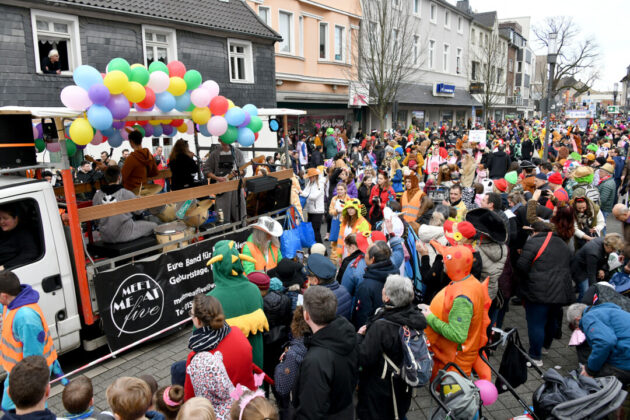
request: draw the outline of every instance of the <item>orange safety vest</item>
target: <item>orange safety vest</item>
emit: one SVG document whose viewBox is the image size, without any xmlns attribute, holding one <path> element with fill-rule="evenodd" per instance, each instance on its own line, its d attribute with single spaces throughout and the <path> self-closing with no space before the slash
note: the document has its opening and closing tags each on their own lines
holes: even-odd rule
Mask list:
<svg viewBox="0 0 630 420">
<path fill-rule="evenodd" d="M 6 305 L 4 308 L 2 322 L 2 333 L 0 349 L 1 353 L 1 363 L 6 372 L 10 372 L 14 366 L 24 358 L 23 353 L 23 343 L 14 339 L 12 326 L 15 316 L 19 309 L 24 308 L 31 308 L 39 315 L 45 335 L 44 342 L 45 343 L 42 356 L 46 359 L 47 365 L 50 367 L 58 357 L 53 345 L 53 341 L 51 337 L 43 314 L 38 304 L 35 303 L 22 306 L 13 310 L 7 310 Z"/>
<path fill-rule="evenodd" d="M 401 214 L 406 222 L 415 222 L 418 216 L 419 210 L 420 210 L 421 200 L 424 194 L 423 190 L 419 190 L 409 201 L 407 190 L 403 194 L 401 200 L 402 209 Z"/>
<path fill-rule="evenodd" d="M 246 242 L 245 246 L 246 245 L 250 251 L 252 258 L 256 259 L 255 268 L 256 271 L 267 271 L 272 269 L 276 267 L 278 262 L 278 249 L 275 245 L 271 244 L 270 247 L 271 251 L 269 254 L 271 261 L 266 261 L 263 254 L 254 243 L 250 242 Z"/>
<path fill-rule="evenodd" d="M 344 221 L 340 226 L 339 232 L 339 236 L 337 242 L 336 252 L 340 257 L 343 256 L 345 234 L 344 233 L 347 227 Z M 355 224 L 352 229 L 350 234 L 354 234 L 358 232 L 360 227 L 366 220 L 364 217 L 359 215 Z"/>
<path fill-rule="evenodd" d="M 426 336 L 430 344 L 430 348 L 434 355 L 434 361 L 433 376 L 449 362 L 455 362 L 469 376 L 473 367 L 484 380 L 489 376 L 489 369 L 479 372 L 483 367 L 478 354 L 479 349 L 486 345 L 487 341 L 486 330 L 490 323 L 488 313 L 491 303 L 488 293 L 488 278 L 481 284 L 472 274 L 466 278 L 456 282 L 452 282 L 438 293 L 431 302 L 430 307 L 431 313 L 444 322 L 448 322 L 448 318 L 455 298 L 464 295 L 473 303 L 473 313 L 466 341 L 461 345 L 447 339 L 433 330 L 430 326 L 425 329 Z"/>
</svg>

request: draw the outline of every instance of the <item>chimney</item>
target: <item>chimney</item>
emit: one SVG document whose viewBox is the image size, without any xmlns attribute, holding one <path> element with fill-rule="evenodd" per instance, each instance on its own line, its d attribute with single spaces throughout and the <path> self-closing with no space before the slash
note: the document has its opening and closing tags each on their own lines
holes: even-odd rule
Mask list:
<svg viewBox="0 0 630 420">
<path fill-rule="evenodd" d="M 472 14 L 472 10 L 469 3 L 469 0 L 458 0 L 456 6 L 458 9 L 463 11 L 469 14 Z"/>
</svg>

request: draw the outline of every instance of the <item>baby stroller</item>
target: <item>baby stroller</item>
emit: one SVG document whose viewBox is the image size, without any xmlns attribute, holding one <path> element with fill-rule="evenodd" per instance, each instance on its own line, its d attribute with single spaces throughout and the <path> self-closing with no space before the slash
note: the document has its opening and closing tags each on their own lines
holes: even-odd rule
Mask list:
<svg viewBox="0 0 630 420">
<path fill-rule="evenodd" d="M 432 398 L 438 403 L 438 407 L 431 415 L 430 420 L 483 420 L 481 405 L 481 399 L 479 390 L 472 381 L 457 364 L 450 362 L 443 369 L 439 371 L 436 377 L 431 383 L 429 388 Z M 457 371 L 448 371 L 452 367 Z"/>
</svg>

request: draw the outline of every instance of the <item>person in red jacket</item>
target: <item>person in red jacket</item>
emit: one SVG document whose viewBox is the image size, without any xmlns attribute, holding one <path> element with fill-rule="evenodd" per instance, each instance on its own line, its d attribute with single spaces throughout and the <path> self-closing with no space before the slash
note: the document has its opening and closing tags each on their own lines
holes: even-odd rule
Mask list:
<svg viewBox="0 0 630 420">
<path fill-rule="evenodd" d="M 195 390 L 200 388 L 199 384 L 194 384 L 190 374 L 191 370 L 198 367 L 195 360 L 197 355 L 206 352 L 214 354 L 220 352 L 228 376 L 233 386 L 240 384 L 252 390 L 256 388 L 254 383 L 252 346 L 239 328 L 231 328 L 226 322 L 221 303 L 215 297 L 198 294 L 193 300 L 193 307 L 191 315 L 195 329 L 190 337 L 188 346 L 191 350 L 186 361 L 186 375 L 184 385 L 184 399 L 187 400 L 195 396 Z M 223 395 L 226 387 L 220 382 L 220 378 L 208 371 L 208 376 L 215 378 L 216 382 L 203 384 L 201 386 L 205 391 L 212 390 L 212 395 Z M 211 377 L 206 382 L 213 381 Z"/>
<path fill-rule="evenodd" d="M 379 172 L 377 179 L 377 184 L 372 187 L 369 201 L 371 206 L 369 213 L 369 221 L 373 228 L 377 222 L 383 220 L 383 211 L 387 204 L 391 200 L 395 200 L 396 196 L 394 191 L 390 184 L 387 173 L 385 172 Z"/>
</svg>

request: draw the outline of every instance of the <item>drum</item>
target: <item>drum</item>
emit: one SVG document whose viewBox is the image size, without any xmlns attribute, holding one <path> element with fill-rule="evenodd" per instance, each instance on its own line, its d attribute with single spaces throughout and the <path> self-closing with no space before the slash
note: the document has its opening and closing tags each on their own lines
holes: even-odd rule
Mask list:
<svg viewBox="0 0 630 420">
<path fill-rule="evenodd" d="M 159 214 L 157 214 L 157 217 L 163 222 L 172 222 L 176 220 L 176 217 L 177 203 L 167 203 L 163 208 Z"/>
<path fill-rule="evenodd" d="M 158 243 L 166 243 L 175 240 L 184 238 L 187 231 L 187 225 L 181 222 L 172 222 L 157 226 L 154 230 Z M 162 251 L 164 253 L 178 248 L 182 248 L 188 245 L 188 241 L 184 241 L 177 244 L 173 244 L 165 246 Z"/>
</svg>

